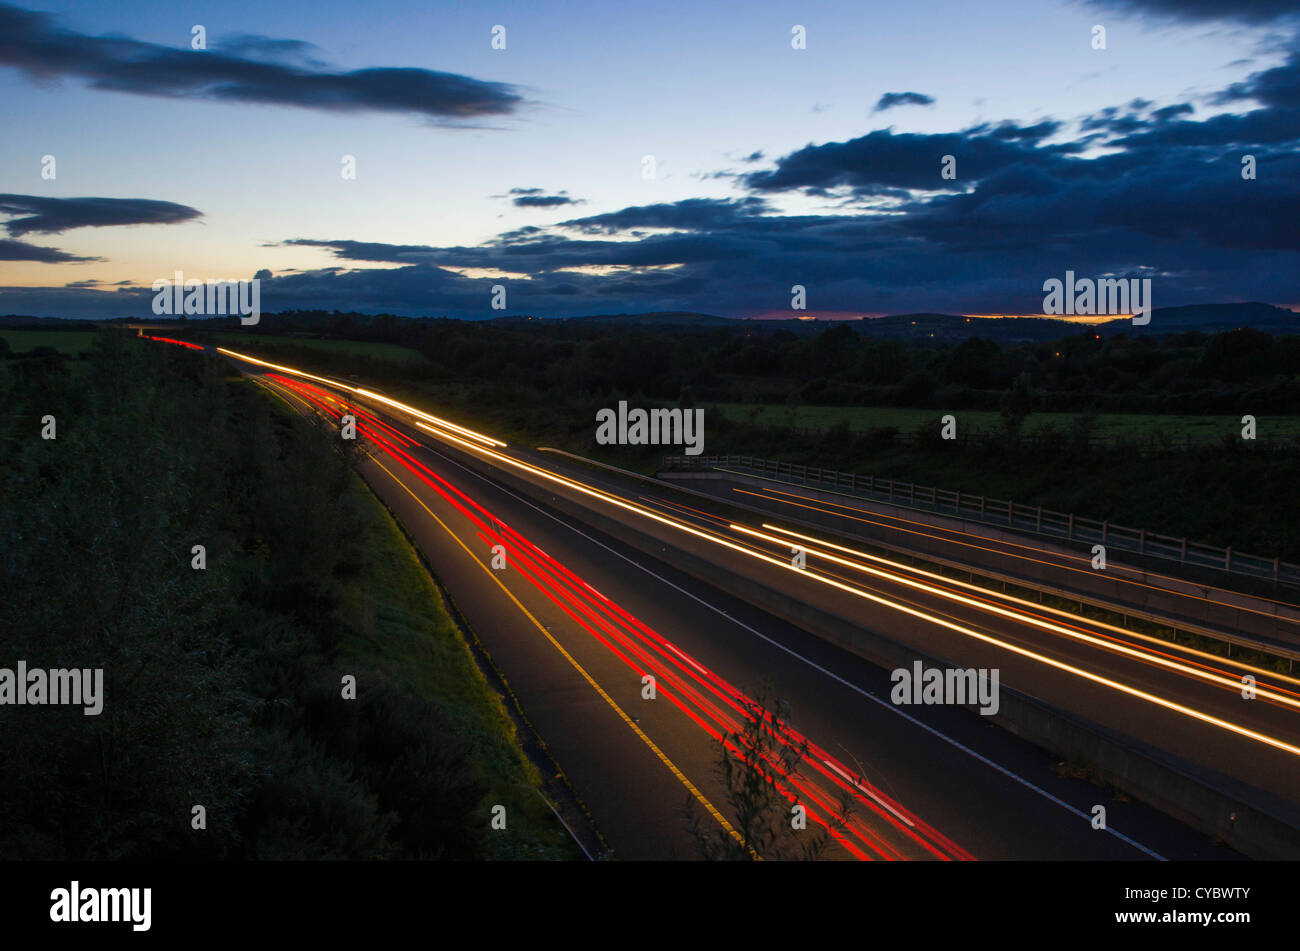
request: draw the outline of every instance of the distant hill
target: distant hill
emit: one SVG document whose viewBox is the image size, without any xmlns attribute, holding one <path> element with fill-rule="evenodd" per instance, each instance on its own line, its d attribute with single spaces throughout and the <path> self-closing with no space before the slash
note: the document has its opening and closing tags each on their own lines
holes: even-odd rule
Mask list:
<svg viewBox="0 0 1300 951">
<path fill-rule="evenodd" d="M 857 322 L 855 326 L 863 335 L 952 341 L 977 336 L 1004 342 L 1027 341 L 1047 341 L 1090 331 L 1107 336 L 1125 334 L 1129 336 L 1193 332 L 1212 334 L 1249 326 L 1274 335 L 1300 333 L 1300 314 L 1290 310 L 1258 302 L 1194 305 L 1153 309 L 1148 325 L 1134 325 L 1129 317 L 1092 324 L 1046 317 L 991 318 L 929 313 L 894 315 Z"/>
<path fill-rule="evenodd" d="M 83 319 L 26 316 L 22 315 L 2 315 L 0 319 L 0 327 L 13 329 L 26 327 L 45 330 L 56 330 L 63 329 L 77 331 L 85 331 L 93 328 L 94 322 Z"/>
<path fill-rule="evenodd" d="M 1150 323 L 1144 326 L 1134 326 L 1128 317 L 1098 325 L 1101 333 L 1156 334 L 1197 331 L 1210 334 L 1250 327 L 1273 334 L 1300 333 L 1300 313 L 1260 302 L 1233 303 L 1157 308 L 1152 311 Z"/>
<path fill-rule="evenodd" d="M 652 312 L 641 314 L 615 314 L 565 318 L 560 319 L 575 321 L 597 321 L 605 323 L 625 323 L 655 326 L 735 326 L 740 323 L 739 319 L 692 312 Z"/>
<path fill-rule="evenodd" d="M 1068 321 L 1033 317 L 995 318 L 933 313 L 911 313 L 863 320 L 856 325 L 859 332 L 867 336 L 874 336 L 942 341 L 960 340 L 975 336 L 1006 342 L 1050 340 L 1083 332 L 1086 328 L 1082 325 Z"/>
<path fill-rule="evenodd" d="M 1214 334 L 1248 326 L 1273 335 L 1300 334 L 1300 313 L 1258 301 L 1156 308 L 1148 324 L 1136 327 L 1128 317 L 1091 324 L 1048 317 L 987 317 L 927 312 L 900 314 L 854 320 L 747 319 L 692 312 L 623 313 L 561 318 L 541 318 L 519 315 L 494 318 L 491 322 L 504 325 L 547 322 L 605 326 L 616 325 L 658 329 L 687 328 L 705 329 L 728 328 L 754 335 L 788 331 L 804 337 L 838 325 L 850 326 L 863 336 L 952 343 L 975 336 L 1006 343 L 1050 341 L 1087 332 L 1110 336 L 1124 334 L 1132 336 L 1195 332 Z M 277 333 L 296 332 L 363 338 L 372 333 L 382 336 L 397 325 L 431 319 L 323 311 L 290 311 L 264 314 L 257 332 Z M 84 328 L 89 321 L 7 315 L 0 317 L 0 327 Z M 215 330 L 240 327 L 237 317 L 177 321 L 180 327 Z M 126 322 L 127 318 L 93 321 L 101 325 Z"/>
</svg>

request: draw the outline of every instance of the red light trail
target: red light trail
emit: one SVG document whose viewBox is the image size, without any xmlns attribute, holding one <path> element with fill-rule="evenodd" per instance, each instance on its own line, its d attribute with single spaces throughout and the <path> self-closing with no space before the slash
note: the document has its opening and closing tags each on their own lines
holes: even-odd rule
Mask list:
<svg viewBox="0 0 1300 951">
<path fill-rule="evenodd" d="M 722 743 L 736 757 L 745 761 L 751 753 L 735 742 L 757 702 L 599 592 L 470 497 L 404 451 L 420 444 L 359 408 L 309 384 L 277 374 L 268 374 L 277 383 L 291 389 L 336 421 L 346 412 L 357 417 L 357 428 L 372 444 L 413 474 L 478 529 L 478 537 L 488 544 L 504 544 L 511 565 L 556 607 L 639 676 L 650 674 L 656 678 L 657 695 L 665 698 L 716 741 Z M 863 860 L 905 858 L 904 854 L 864 820 L 868 814 L 937 859 L 973 861 L 974 857 L 788 724 L 777 723 L 777 743 L 806 751 L 806 757 L 788 772 L 770 751 L 758 765 L 768 775 L 779 793 L 791 803 L 803 803 L 808 816 L 854 857 Z M 846 824 L 836 822 L 839 796 L 848 796 L 854 808 Z"/>
</svg>

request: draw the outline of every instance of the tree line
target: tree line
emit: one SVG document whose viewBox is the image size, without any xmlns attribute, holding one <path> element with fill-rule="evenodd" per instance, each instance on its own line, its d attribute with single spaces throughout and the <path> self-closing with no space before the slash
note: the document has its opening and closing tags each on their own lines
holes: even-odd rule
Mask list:
<svg viewBox="0 0 1300 951">
<path fill-rule="evenodd" d="M 489 401 L 496 390 L 524 388 L 551 400 L 633 394 L 656 400 L 887 406 L 998 410 L 1018 377 L 1027 377 L 1035 411 L 1225 413 L 1291 413 L 1300 405 L 1300 335 L 1275 336 L 1249 327 L 1217 334 L 1101 335 L 1089 330 L 1048 342 L 1007 343 L 974 337 L 955 343 L 872 337 L 869 322 L 836 324 L 805 334 L 764 328 L 762 321 L 738 322 L 737 326 L 659 327 L 588 319 L 467 321 L 297 312 L 267 315 L 253 333 L 308 333 L 401 344 L 423 353 L 428 363 L 403 371 L 405 376 L 476 386 Z M 385 369 L 371 358 L 337 358 L 354 372 Z"/>
</svg>

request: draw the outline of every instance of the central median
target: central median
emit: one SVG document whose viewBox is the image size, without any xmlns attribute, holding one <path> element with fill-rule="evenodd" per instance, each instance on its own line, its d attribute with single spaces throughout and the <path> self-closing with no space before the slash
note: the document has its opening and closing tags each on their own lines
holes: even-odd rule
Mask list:
<svg viewBox="0 0 1300 951">
<path fill-rule="evenodd" d="M 1020 690 L 1002 687 L 1000 708 L 992 721 L 1069 763 L 1086 766 L 1094 778 L 1152 806 L 1254 858 L 1300 858 L 1300 809 L 1281 797 L 1186 760 Z M 477 470 L 549 506 L 553 510 L 677 568 L 779 618 L 886 669 L 908 668 L 915 660 L 939 668 L 955 666 L 952 658 L 928 653 L 904 642 L 913 625 L 895 625 L 892 637 L 801 598 L 720 559 L 643 530 L 569 496 L 562 488 L 547 489 L 508 469 L 491 466 L 473 455 L 457 453 Z"/>
</svg>

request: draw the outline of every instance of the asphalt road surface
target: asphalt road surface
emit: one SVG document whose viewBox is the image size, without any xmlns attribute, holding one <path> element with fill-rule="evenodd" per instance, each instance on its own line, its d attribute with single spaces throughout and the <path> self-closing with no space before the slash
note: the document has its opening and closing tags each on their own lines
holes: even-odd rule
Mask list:
<svg viewBox="0 0 1300 951">
<path fill-rule="evenodd" d="M 853 804 L 847 825 L 831 824 L 828 859 L 1092 859 L 1233 858 L 1233 853 L 1154 810 L 1058 770 L 1055 759 L 967 710 L 943 705 L 898 706 L 890 701 L 890 673 L 674 567 L 555 511 L 549 500 L 563 492 L 720 558 L 717 542 L 681 531 L 672 521 L 738 537 L 707 514 L 682 511 L 680 498 L 508 447 L 485 444 L 352 391 L 242 363 L 297 408 L 338 415 L 345 395 L 373 452 L 362 473 L 414 537 L 512 688 L 617 857 L 639 859 L 698 858 L 702 852 L 683 815 L 691 809 L 705 833 L 729 835 L 737 825 L 718 766 L 722 738 L 738 731 L 754 698 L 789 705 L 773 750 L 802 749 L 799 765 L 776 776 L 783 795 L 807 809 L 808 829 L 790 837 L 796 847 L 818 833 L 843 799 Z M 1242 710 L 1219 685 L 1043 629 L 1021 619 L 950 600 L 948 586 L 924 590 L 825 561 L 815 571 L 890 603 L 878 603 L 736 550 L 724 555 L 774 585 L 790 586 L 891 636 L 919 637 L 917 648 L 974 667 L 999 667 L 1006 683 L 1039 695 L 1102 696 L 1105 713 L 1189 739 L 1188 748 L 1247 749 L 1243 762 L 1275 757 L 1289 769 L 1291 754 L 948 629 L 928 617 L 982 632 L 1145 689 L 1195 691 L 1200 705 L 1220 704 L 1245 723 Z M 500 460 L 582 474 L 583 484 L 616 496 L 618 505 Z M 780 561 L 783 545 L 752 538 L 739 544 Z M 624 507 L 673 513 L 661 524 Z M 1092 827 L 1097 804 L 1106 808 L 1106 829 Z M 1291 711 L 1270 704 L 1265 727 L 1280 732 L 1270 716 Z M 655 698 L 647 699 L 646 674 L 655 677 Z"/>
</svg>

